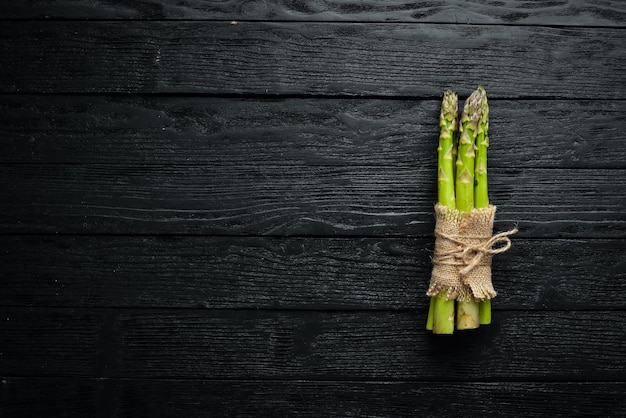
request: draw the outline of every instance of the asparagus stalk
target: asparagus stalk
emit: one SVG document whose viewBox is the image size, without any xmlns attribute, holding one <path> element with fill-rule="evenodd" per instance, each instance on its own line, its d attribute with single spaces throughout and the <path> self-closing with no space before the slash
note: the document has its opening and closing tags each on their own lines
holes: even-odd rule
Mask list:
<svg viewBox="0 0 626 418">
<path fill-rule="evenodd" d="M 432 330 L 433 328 L 434 317 L 435 301 L 435 297 L 431 297 L 430 299 L 428 315 L 427 319 L 426 328 L 428 330 Z"/>
<path fill-rule="evenodd" d="M 486 92 L 482 86 L 478 86 L 482 99 L 482 107 L 480 121 L 478 128 L 476 140 L 475 175 L 474 202 L 476 208 L 484 208 L 489 206 L 487 172 L 487 149 L 489 145 L 488 131 L 489 119 L 489 109 Z M 481 325 L 491 324 L 491 299 L 485 299 L 479 303 L 479 319 Z"/>
<path fill-rule="evenodd" d="M 440 123 L 440 131 L 438 151 L 438 202 L 444 206 L 455 208 L 454 163 L 453 155 L 455 148 L 455 134 L 458 128 L 458 96 L 448 89 L 444 94 L 441 107 L 439 125 Z M 429 315 L 427 322 L 427 329 L 432 329 L 435 334 L 452 334 L 454 330 L 454 314 L 455 300 L 446 300 L 446 294 L 431 297 Z"/>
<path fill-rule="evenodd" d="M 458 98 L 455 92 L 447 90 L 444 94 L 440 116 L 440 131 L 438 151 L 438 201 L 441 205 L 452 208 L 456 208 L 454 176 L 454 162 L 453 158 L 454 148 L 454 138 L 457 130 Z"/>
<path fill-rule="evenodd" d="M 433 328 L 432 330 L 434 334 L 453 334 L 455 327 L 455 299 L 447 299 L 445 294 L 433 297 L 434 301 L 433 312 Z"/>
<path fill-rule="evenodd" d="M 475 208 L 486 208 L 489 204 L 487 174 L 487 149 L 489 146 L 488 129 L 489 119 L 489 108 L 487 100 L 486 92 L 481 85 L 477 88 L 480 92 L 482 100 L 482 106 L 476 138 L 475 174 L 474 202 Z"/>
<path fill-rule="evenodd" d="M 461 118 L 460 134 L 456 164 L 456 205 L 458 210 L 464 212 L 471 212 L 474 207 L 474 186 L 476 139 L 481 119 L 483 96 L 478 88 L 466 100 Z M 477 301 L 457 301 L 457 330 L 472 329 L 479 327 L 479 305 Z"/>
<path fill-rule="evenodd" d="M 456 163 L 456 205 L 458 210 L 465 212 L 470 212 L 474 207 L 474 191 L 475 141 L 481 115 L 482 105 L 482 98 L 479 90 L 475 90 L 466 100 L 461 118 L 458 152 Z"/>
</svg>

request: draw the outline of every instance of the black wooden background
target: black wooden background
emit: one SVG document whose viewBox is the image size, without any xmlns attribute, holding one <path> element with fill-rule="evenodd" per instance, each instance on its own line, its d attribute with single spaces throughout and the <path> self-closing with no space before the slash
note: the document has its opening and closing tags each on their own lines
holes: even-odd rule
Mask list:
<svg viewBox="0 0 626 418">
<path fill-rule="evenodd" d="M 382 416 L 626 416 L 626 366 L 626 3 L 615 0 L 522 2 L 454 0 L 433 2 L 328 0 L 313 1 L 94 0 L 4 1 L 0 5 L 0 416 L 44 416 Z M 499 295 L 494 301 L 494 323 L 477 331 L 439 338 L 425 331 L 436 186 L 435 166 L 439 101 L 444 88 L 453 88 L 464 98 L 479 84 L 485 85 L 491 104 L 490 198 L 498 207 L 496 230 L 520 226 L 510 251 L 494 259 L 494 278 Z"/>
</svg>

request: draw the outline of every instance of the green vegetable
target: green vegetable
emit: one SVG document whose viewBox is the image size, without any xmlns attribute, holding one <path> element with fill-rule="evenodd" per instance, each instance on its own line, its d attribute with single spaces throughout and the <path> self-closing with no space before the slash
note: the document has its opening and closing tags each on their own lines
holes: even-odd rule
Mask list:
<svg viewBox="0 0 626 418">
<path fill-rule="evenodd" d="M 482 86 L 478 86 L 482 99 L 482 106 L 480 122 L 478 128 L 476 140 L 475 175 L 474 204 L 477 209 L 488 207 L 489 203 L 488 192 L 487 169 L 487 149 L 489 145 L 488 131 L 489 121 L 489 109 L 486 92 Z M 481 325 L 491 324 L 491 303 L 490 299 L 486 299 L 480 302 L 479 309 L 479 317 Z"/>
<path fill-rule="evenodd" d="M 440 115 L 440 131 L 438 151 L 438 202 L 442 205 L 452 208 L 456 208 L 455 193 L 454 170 L 454 158 L 455 138 L 458 127 L 457 115 L 458 113 L 458 98 L 456 94 L 449 90 L 444 93 Z"/>
<path fill-rule="evenodd" d="M 481 94 L 482 102 L 482 106 L 475 144 L 476 144 L 475 171 L 474 206 L 477 208 L 484 208 L 489 206 L 487 172 L 487 149 L 489 146 L 488 129 L 489 121 L 489 108 L 486 93 L 483 87 L 479 85 L 478 90 Z"/>
<path fill-rule="evenodd" d="M 440 129 L 438 152 L 438 202 L 444 206 L 455 208 L 456 204 L 455 200 L 454 171 L 455 139 L 458 126 L 458 95 L 448 89 L 444 94 L 441 107 L 439 123 Z M 446 295 L 438 295 L 431 298 L 427 326 L 427 330 L 432 330 L 436 334 L 452 334 L 454 330 L 454 313 L 455 301 L 446 299 Z"/>
<path fill-rule="evenodd" d="M 460 121 L 457 120 L 458 112 L 458 96 L 450 90 L 445 91 L 441 106 L 439 123 L 440 127 L 437 174 L 438 182 L 438 204 L 464 212 L 470 212 L 474 209 L 489 207 L 487 172 L 487 149 L 489 145 L 488 131 L 489 121 L 489 108 L 485 89 L 480 85 L 465 101 Z M 459 330 L 478 328 L 480 324 L 489 324 L 491 320 L 491 305 L 490 300 L 476 301 L 478 300 L 461 301 L 447 300 L 445 291 L 431 298 L 426 328 L 437 334 L 452 334 L 455 328 Z"/>
<path fill-rule="evenodd" d="M 479 129 L 482 129 L 481 123 L 482 119 L 483 99 L 480 89 L 476 89 L 466 100 L 461 118 L 457 160 L 456 165 L 456 205 L 458 210 L 462 212 L 471 212 L 474 207 L 474 193 L 476 142 Z M 480 323 L 479 316 L 479 306 L 477 300 L 466 301 L 457 301 L 457 320 L 456 327 L 460 330 L 478 328 Z"/>
<path fill-rule="evenodd" d="M 434 301 L 434 306 L 433 327 L 432 331 L 436 334 L 453 334 L 455 327 L 455 299 L 446 299 L 445 295 L 439 295 L 432 298 Z"/>
</svg>

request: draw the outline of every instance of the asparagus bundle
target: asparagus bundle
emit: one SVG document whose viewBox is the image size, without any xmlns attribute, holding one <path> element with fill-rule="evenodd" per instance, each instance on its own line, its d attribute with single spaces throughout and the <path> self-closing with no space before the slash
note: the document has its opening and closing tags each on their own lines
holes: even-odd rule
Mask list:
<svg viewBox="0 0 626 418">
<path fill-rule="evenodd" d="M 491 322 L 491 308 L 490 299 L 495 296 L 491 281 L 491 255 L 505 251 L 509 248 L 510 242 L 507 236 L 518 231 L 513 230 L 491 237 L 495 207 L 489 205 L 487 177 L 488 117 L 489 111 L 485 89 L 480 86 L 467 98 L 459 123 L 457 119 L 458 109 L 458 96 L 449 90 L 444 93 L 440 115 L 440 131 L 438 151 L 438 203 L 436 207 L 437 223 L 435 232 L 437 237 L 432 278 L 428 293 L 431 298 L 427 326 L 434 334 L 452 334 L 455 329 L 474 329 Z M 491 248 L 499 241 L 506 244 L 496 249 Z"/>
</svg>

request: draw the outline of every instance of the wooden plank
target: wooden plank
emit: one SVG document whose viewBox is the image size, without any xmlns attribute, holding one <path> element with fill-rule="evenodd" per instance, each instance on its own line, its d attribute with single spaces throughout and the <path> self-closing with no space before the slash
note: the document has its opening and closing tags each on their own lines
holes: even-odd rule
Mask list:
<svg viewBox="0 0 626 418">
<path fill-rule="evenodd" d="M 0 334 L 2 338 L 0 342 L 0 376 L 20 376 L 24 375 L 37 376 L 93 376 L 103 364 L 99 354 L 100 334 L 104 335 L 104 321 L 102 315 L 96 311 L 74 310 L 70 309 L 60 310 L 52 310 L 36 308 L 12 308 L 0 307 Z"/>
<path fill-rule="evenodd" d="M 343 380 L 350 379 L 408 379 L 464 382 L 508 380 L 623 381 L 626 366 L 623 361 L 626 344 L 626 311 L 538 311 L 499 311 L 491 325 L 472 332 L 456 334 L 449 338 L 432 335 L 423 328 L 427 312 L 301 311 L 246 310 L 95 310 L 71 311 L 67 309 L 1 308 L 2 317 L 16 318 L 15 323 L 0 320 L 3 354 L 0 358 L 0 376 L 83 375 L 105 377 L 143 378 L 177 377 L 184 378 Z M 102 328 L 98 353 L 94 353 L 94 329 Z M 83 320 L 86 315 L 102 317 L 103 325 Z M 60 333 L 59 329 L 70 330 L 74 333 Z"/>
<path fill-rule="evenodd" d="M 380 382 L 276 381 L 183 380 L 177 379 L 41 379 L 8 377 L 4 379 L 0 391 L 0 406 L 7 416 L 44 415 L 51 418 L 73 416 L 170 416 L 203 417 L 208 415 L 253 417 L 266 416 L 332 417 L 361 416 L 418 416 L 422 417 L 455 416 L 461 411 L 471 411 L 476 414 L 508 417 L 531 416 L 535 417 L 608 416 L 620 416 L 626 414 L 626 404 L 623 400 L 626 382 L 612 382 L 575 383 L 567 382 L 486 382 L 460 383 L 384 381 Z"/>
<path fill-rule="evenodd" d="M 626 86 L 623 69 L 626 65 L 625 31 L 609 28 L 572 28 L 420 24 L 264 23 L 247 22 L 233 25 L 228 22 L 27 22 L 4 22 L 0 27 L 0 54 L 5 58 L 0 73 L 0 92 L 94 92 L 284 94 L 414 96 L 439 96 L 445 87 L 453 87 L 465 95 L 478 84 L 483 84 L 492 97 L 544 97 L 617 99 L 626 96 Z"/>
<path fill-rule="evenodd" d="M 254 377 L 325 378 L 424 378 L 469 380 L 501 378 L 595 380 L 622 380 L 626 369 L 623 358 L 626 347 L 626 313 L 621 311 L 600 313 L 578 312 L 499 312 L 492 327 L 485 327 L 479 335 L 466 334 L 457 336 L 457 340 L 435 338 L 422 329 L 426 313 L 310 313 L 250 312 L 200 312 L 191 315 L 131 313 L 118 316 L 119 344 L 119 368 L 112 370 L 111 375 L 140 376 Z"/>
<path fill-rule="evenodd" d="M 626 9 L 623 3 L 616 0 L 586 0 L 574 3 L 562 2 L 531 4 L 509 0 L 497 2 L 480 2 L 465 0 L 451 0 L 444 2 L 414 2 L 403 0 L 391 2 L 367 2 L 336 0 L 317 1 L 314 5 L 305 2 L 269 0 L 261 2 L 234 1 L 218 2 L 202 0 L 188 0 L 184 2 L 153 0 L 137 2 L 114 2 L 103 0 L 95 0 L 87 2 L 76 0 L 57 0 L 51 1 L 36 0 L 27 2 L 3 2 L 0 6 L 0 16 L 4 18 L 21 19 L 52 18 L 57 19 L 181 19 L 188 20 L 211 19 L 225 20 L 316 21 L 357 21 L 378 22 L 383 21 L 461 23 L 508 23 L 534 25 L 624 26 L 626 19 Z"/>
<path fill-rule="evenodd" d="M 103 384 L 94 379 L 58 378 L 35 378 L 3 377 L 0 381 L 0 411 L 5 417 L 45 416 L 50 418 L 63 417 L 100 417 L 105 415 L 98 415 L 97 394 L 98 388 Z M 101 406 L 105 408 L 104 401 Z"/>
<path fill-rule="evenodd" d="M 4 163 L 181 164 L 256 164 L 357 165 L 399 165 L 404 164 L 435 167 L 434 149 L 438 136 L 438 100 L 316 99 L 249 99 L 192 97 L 22 96 L 0 95 L 0 162 Z M 620 168 L 626 168 L 626 148 L 619 133 L 626 131 L 626 106 L 620 101 L 531 100 L 518 101 L 491 100 L 490 142 L 489 167 Z"/>
<path fill-rule="evenodd" d="M 406 309 L 426 311 L 428 300 L 424 295 L 430 275 L 433 239 L 365 239 L 217 237 L 0 236 L 0 263 L 3 267 L 0 282 L 0 305 L 13 306 L 217 308 L 288 309 Z M 626 293 L 626 271 L 623 253 L 625 240 L 536 240 L 514 239 L 513 248 L 493 260 L 493 280 L 500 295 L 493 302 L 494 310 L 515 309 L 582 309 L 589 310 L 626 309 L 626 301 L 614 295 Z"/>
<path fill-rule="evenodd" d="M 305 381 L 285 382 L 207 382 L 173 381 L 171 391 L 167 390 L 166 383 L 161 381 L 131 381 L 119 383 L 120 389 L 119 408 L 123 415 L 131 416 L 152 410 L 171 411 L 172 415 L 201 416 L 207 410 L 223 415 L 252 416 L 292 415 L 313 417 L 380 416 L 412 416 L 427 417 L 456 416 L 461 411 L 471 411 L 476 414 L 518 417 L 520 412 L 526 416 L 541 417 L 570 416 L 574 411 L 579 415 L 616 416 L 624 413 L 626 409 L 622 396 L 626 388 L 624 383 L 521 383 L 499 382 L 465 384 L 430 382 L 309 382 Z M 142 407 L 140 400 L 154 401 Z M 191 409 L 188 405 L 199 405 L 198 409 Z"/>
<path fill-rule="evenodd" d="M 0 231 L 4 233 L 102 233 L 266 235 L 431 236 L 434 228 L 433 206 L 436 194 L 435 170 L 402 166 L 397 167 L 359 166 L 344 167 L 267 165 L 231 166 L 135 165 L 131 166 L 71 165 L 1 165 L 0 170 Z M 514 223 L 519 223 L 521 237 L 625 238 L 626 226 L 623 210 L 626 177 L 618 170 L 493 169 L 490 176 L 490 198 L 499 207 L 496 229 L 510 229 Z"/>
</svg>

